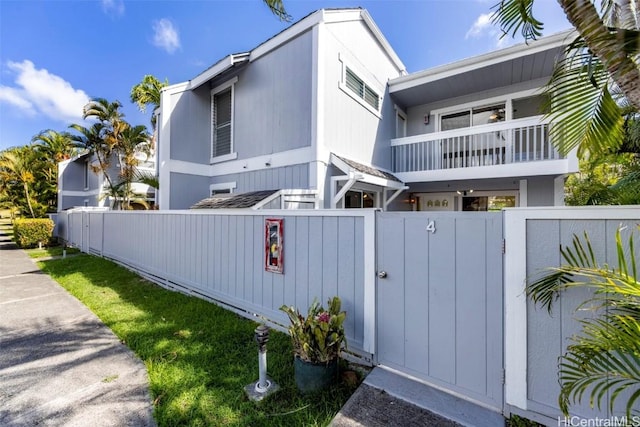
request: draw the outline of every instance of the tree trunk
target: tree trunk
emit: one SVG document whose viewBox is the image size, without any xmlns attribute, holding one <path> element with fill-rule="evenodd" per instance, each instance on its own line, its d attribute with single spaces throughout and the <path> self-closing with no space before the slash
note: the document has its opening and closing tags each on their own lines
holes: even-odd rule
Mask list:
<svg viewBox="0 0 640 427">
<path fill-rule="evenodd" d="M 569 21 L 576 29 L 584 39 L 591 52 L 599 58 L 611 77 L 622 91 L 627 99 L 640 112 L 640 70 L 633 60 L 627 55 L 614 34 L 609 31 L 598 14 L 594 4 L 589 0 L 557 0 L 563 9 Z"/>
<path fill-rule="evenodd" d="M 32 206 L 29 194 L 27 182 L 23 182 L 23 189 L 24 187 L 25 196 L 30 212 L 32 218 L 35 218 L 35 215 Z"/>
</svg>

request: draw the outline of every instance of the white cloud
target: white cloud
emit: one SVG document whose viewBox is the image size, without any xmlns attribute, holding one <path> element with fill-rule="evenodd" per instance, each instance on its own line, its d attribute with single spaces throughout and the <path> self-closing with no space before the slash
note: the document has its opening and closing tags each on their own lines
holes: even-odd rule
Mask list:
<svg viewBox="0 0 640 427">
<path fill-rule="evenodd" d="M 499 48 L 506 47 L 514 42 L 513 38 L 506 36 L 502 38 L 502 33 L 497 25 L 492 22 L 495 14 L 493 11 L 489 13 L 481 14 L 470 28 L 465 35 L 465 39 L 476 38 L 488 38 L 493 40 L 494 47 Z"/>
<path fill-rule="evenodd" d="M 14 106 L 31 115 L 42 114 L 50 118 L 67 123 L 82 120 L 83 107 L 90 99 L 84 91 L 72 87 L 70 83 L 58 76 L 50 73 L 45 69 L 36 69 L 33 63 L 27 59 L 21 62 L 7 62 L 9 70 L 16 74 L 15 82 L 17 86 L 13 87 L 0 85 L 0 102 L 5 102 Z"/>
<path fill-rule="evenodd" d="M 153 23 L 154 36 L 153 41 L 154 45 L 165 50 L 171 54 L 177 50 L 181 46 L 177 29 L 174 27 L 170 20 L 164 18 Z"/>
<path fill-rule="evenodd" d="M 488 13 L 484 14 L 481 14 L 476 20 L 472 26 L 467 32 L 464 39 L 477 38 L 482 36 L 486 34 L 493 35 L 498 33 L 491 21 L 493 17 L 494 13 Z"/>
<path fill-rule="evenodd" d="M 123 0 L 101 0 L 102 6 L 103 11 L 107 14 L 117 16 L 121 16 L 125 13 L 125 8 Z"/>
<path fill-rule="evenodd" d="M 19 90 L 11 87 L 4 86 L 0 86 L 0 102 L 5 102 L 17 107 L 25 112 L 30 115 L 35 114 L 35 112 L 33 104 L 23 97 Z"/>
</svg>

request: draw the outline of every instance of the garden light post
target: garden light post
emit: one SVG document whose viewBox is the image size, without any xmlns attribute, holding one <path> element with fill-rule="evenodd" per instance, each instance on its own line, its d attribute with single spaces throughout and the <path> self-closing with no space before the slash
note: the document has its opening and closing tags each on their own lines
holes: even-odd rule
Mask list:
<svg viewBox="0 0 640 427">
<path fill-rule="evenodd" d="M 267 352 L 266 345 L 269 339 L 269 329 L 266 325 L 262 324 L 255 329 L 255 339 L 258 344 L 259 380 L 246 386 L 245 387 L 245 391 L 250 399 L 254 401 L 261 401 L 263 398 L 276 391 L 279 387 L 276 383 L 267 376 Z"/>
</svg>

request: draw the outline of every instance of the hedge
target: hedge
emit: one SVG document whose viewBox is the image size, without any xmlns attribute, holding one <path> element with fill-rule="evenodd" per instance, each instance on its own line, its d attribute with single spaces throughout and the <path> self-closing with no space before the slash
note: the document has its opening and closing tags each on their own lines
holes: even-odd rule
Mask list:
<svg viewBox="0 0 640 427">
<path fill-rule="evenodd" d="M 15 242 L 22 248 L 34 247 L 39 243 L 48 244 L 52 237 L 54 226 L 52 219 L 18 219 L 14 221 L 13 229 Z"/>
</svg>

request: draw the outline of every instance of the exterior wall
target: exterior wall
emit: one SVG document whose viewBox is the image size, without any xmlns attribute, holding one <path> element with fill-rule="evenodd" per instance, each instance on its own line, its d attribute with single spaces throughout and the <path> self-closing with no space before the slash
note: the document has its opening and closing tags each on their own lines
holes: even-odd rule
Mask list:
<svg viewBox="0 0 640 427">
<path fill-rule="evenodd" d="M 402 75 L 362 21 L 347 22 L 326 24 L 321 35 L 321 67 L 318 71 L 324 82 L 324 89 L 319 87 L 321 102 L 318 107 L 323 109 L 324 122 L 323 127 L 324 141 L 323 145 L 326 150 L 365 164 L 369 164 L 388 169 L 390 168 L 390 139 L 395 137 L 395 115 L 393 102 L 388 94 L 387 83 L 390 78 Z M 355 100 L 339 87 L 342 77 L 343 62 L 382 96 L 380 118 Z"/>
<path fill-rule="evenodd" d="M 588 233 L 594 255 L 601 265 L 606 262 L 611 266 L 617 266 L 617 255 L 615 245 L 615 231 L 622 226 L 622 240 L 626 246 L 631 233 L 635 233 L 635 241 L 639 236 L 637 207 L 624 207 L 534 208 L 508 209 L 504 213 L 506 247 L 504 263 L 505 327 L 505 394 L 508 411 L 543 423 L 548 426 L 557 426 L 560 413 L 557 402 L 559 388 L 557 376 L 558 359 L 571 342 L 569 338 L 580 330 L 579 319 L 593 315 L 588 309 L 576 310 L 591 294 L 586 289 L 573 289 L 560 295 L 559 299 L 554 302 L 551 313 L 541 306 L 534 307 L 524 293 L 524 284 L 543 269 L 558 266 L 563 262 L 558 247 L 571 245 L 574 235 L 582 236 L 584 232 Z M 612 414 L 608 412 L 608 403 L 604 404 L 601 412 L 589 408 L 588 394 L 584 395 L 582 405 L 571 405 L 570 416 L 606 419 L 623 413 L 624 395 L 619 396 Z M 635 258 L 640 257 L 640 248 L 635 246 Z"/>
<path fill-rule="evenodd" d="M 63 195 L 61 205 L 59 206 L 59 210 L 64 210 L 75 207 L 94 206 L 99 206 L 99 200 L 98 196 L 94 194 L 92 195 L 88 195 L 86 196 L 69 196 Z M 87 200 L 86 205 L 84 204 Z"/>
<path fill-rule="evenodd" d="M 204 86 L 193 90 L 175 93 L 170 96 L 170 101 L 173 106 L 173 110 L 170 116 L 170 159 L 198 163 L 209 164 L 211 153 L 211 116 L 210 91 L 208 87 Z"/>
<path fill-rule="evenodd" d="M 541 80 L 534 80 L 519 84 L 501 87 L 493 90 L 473 93 L 461 97 L 453 98 L 423 105 L 411 106 L 406 109 L 407 119 L 407 136 L 410 136 L 435 132 L 435 127 L 436 119 L 435 115 L 430 113 L 436 110 L 474 102 L 489 98 L 506 96 L 512 93 L 540 88 L 548 82 L 545 78 Z M 424 125 L 424 116 L 429 114 L 429 125 Z"/>
<path fill-rule="evenodd" d="M 308 31 L 273 51 L 252 62 L 239 73 L 234 89 L 234 118 L 233 143 L 239 159 L 243 159 L 290 150 L 311 145 L 311 126 L 312 32 Z"/>
<path fill-rule="evenodd" d="M 217 176 L 212 177 L 210 183 L 217 184 L 235 182 L 237 187 L 232 191 L 240 193 L 252 191 L 279 189 L 307 189 L 309 185 L 309 167 L 308 163 L 277 168 L 272 168 L 255 171 Z"/>
<path fill-rule="evenodd" d="M 187 209 L 197 202 L 209 196 L 209 182 L 210 178 L 205 176 L 193 175 L 177 173 L 171 173 L 170 180 L 170 197 L 168 209 Z"/>
<path fill-rule="evenodd" d="M 555 196 L 554 188 L 554 176 L 542 176 L 540 177 L 531 177 L 527 179 L 527 206 L 533 207 L 538 206 L 554 206 L 554 194 Z"/>
</svg>

